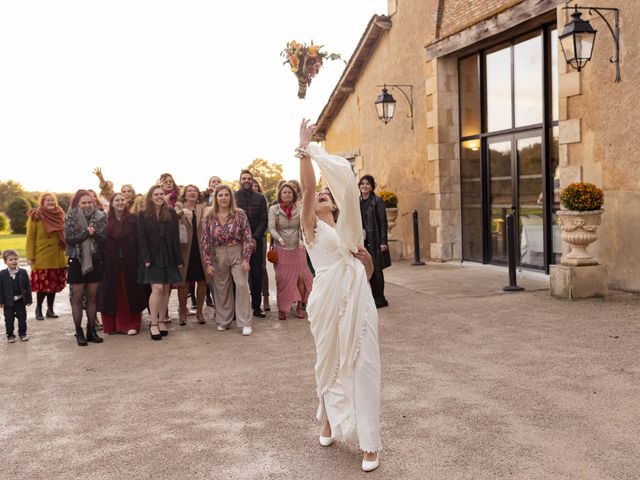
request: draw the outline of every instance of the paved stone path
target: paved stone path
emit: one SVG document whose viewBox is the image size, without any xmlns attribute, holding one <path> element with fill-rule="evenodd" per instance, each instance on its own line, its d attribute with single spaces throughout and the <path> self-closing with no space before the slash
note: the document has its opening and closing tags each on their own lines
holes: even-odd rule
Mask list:
<svg viewBox="0 0 640 480">
<path fill-rule="evenodd" d="M 146 332 L 134 337 L 110 335 L 102 345 L 76 346 L 70 317 L 29 323 L 31 342 L 0 345 L 0 361 L 4 370 L 0 391 L 0 451 L 2 479 L 365 479 L 638 479 L 640 470 L 640 296 L 615 291 L 609 298 L 574 303 L 549 298 L 543 275 L 519 279 L 529 290 L 515 295 L 500 292 L 506 278 L 505 271 L 481 267 L 433 264 L 416 268 L 398 264 L 387 271 L 389 308 L 380 310 L 380 333 L 383 368 L 382 429 L 384 448 L 380 470 L 366 475 L 359 470 L 360 456 L 353 440 L 326 448 L 317 446 L 316 403 L 313 373 L 314 351 L 306 320 L 277 321 L 277 312 L 255 322 L 255 335 L 243 338 L 236 329 L 218 333 L 213 324 L 170 325 L 170 336 L 153 343 Z"/>
</svg>

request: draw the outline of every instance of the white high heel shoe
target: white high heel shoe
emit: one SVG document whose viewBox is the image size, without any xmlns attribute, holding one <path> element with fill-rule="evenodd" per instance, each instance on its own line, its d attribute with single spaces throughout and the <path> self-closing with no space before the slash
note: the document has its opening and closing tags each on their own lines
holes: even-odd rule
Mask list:
<svg viewBox="0 0 640 480">
<path fill-rule="evenodd" d="M 321 446 L 326 447 L 327 447 L 333 444 L 334 442 L 334 438 L 332 437 L 321 436 L 323 435 L 319 436 L 319 442 Z"/>
<path fill-rule="evenodd" d="M 366 460 L 363 459 L 362 464 L 362 470 L 365 472 L 369 472 L 374 470 L 378 468 L 380 464 L 380 455 L 379 451 L 376 455 L 376 456 L 375 460 L 370 461 Z"/>
</svg>

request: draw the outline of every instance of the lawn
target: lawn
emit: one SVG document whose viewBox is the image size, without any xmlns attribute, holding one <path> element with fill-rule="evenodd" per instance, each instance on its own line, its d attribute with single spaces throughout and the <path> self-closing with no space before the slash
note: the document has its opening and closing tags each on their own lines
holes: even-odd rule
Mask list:
<svg viewBox="0 0 640 480">
<path fill-rule="evenodd" d="M 25 258 L 26 234 L 0 234 L 0 251 L 3 251 L 7 249 L 13 249 L 17 251 L 20 258 Z"/>
</svg>

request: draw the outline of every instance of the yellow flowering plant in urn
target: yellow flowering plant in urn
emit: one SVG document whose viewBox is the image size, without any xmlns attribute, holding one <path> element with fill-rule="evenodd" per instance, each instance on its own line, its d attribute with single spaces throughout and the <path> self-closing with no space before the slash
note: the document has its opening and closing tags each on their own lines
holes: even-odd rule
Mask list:
<svg viewBox="0 0 640 480">
<path fill-rule="evenodd" d="M 324 45 L 314 45 L 312 40 L 310 45 L 293 41 L 288 42 L 285 49 L 281 52 L 281 56 L 285 58 L 283 65 L 288 64 L 298 80 L 298 98 L 305 99 L 307 89 L 310 84 L 312 79 L 318 74 L 323 64 L 324 60 L 336 60 L 341 59 L 341 55 L 336 53 L 329 53 L 321 50 Z"/>
<path fill-rule="evenodd" d="M 597 261 L 586 249 L 588 245 L 596 241 L 598 237 L 598 227 L 601 223 L 601 217 L 604 212 L 602 208 L 604 201 L 604 191 L 592 183 L 577 182 L 569 185 L 561 191 L 560 200 L 564 209 L 557 211 L 558 223 L 562 231 L 562 240 L 570 245 L 570 253 L 561 257 L 561 264 L 573 266 L 588 265 L 598 265 Z"/>
<path fill-rule="evenodd" d="M 383 202 L 385 207 L 388 224 L 388 236 L 389 240 L 395 240 L 395 236 L 396 235 L 392 234 L 392 229 L 397 225 L 398 209 L 397 207 L 398 201 L 396 194 L 390 191 L 384 189 L 376 193 L 381 198 Z"/>
</svg>

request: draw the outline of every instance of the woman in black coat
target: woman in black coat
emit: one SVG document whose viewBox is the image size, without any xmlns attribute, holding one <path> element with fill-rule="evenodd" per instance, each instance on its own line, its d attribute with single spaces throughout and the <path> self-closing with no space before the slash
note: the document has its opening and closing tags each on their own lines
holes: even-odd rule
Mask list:
<svg viewBox="0 0 640 480">
<path fill-rule="evenodd" d="M 365 235 L 365 246 L 374 261 L 374 272 L 370 280 L 370 284 L 375 303 L 378 308 L 389 306 L 384 294 L 384 280 L 383 269 L 391 265 L 387 241 L 388 227 L 384 202 L 374 193 L 376 185 L 374 178 L 370 175 L 364 175 L 359 182 L 359 188 L 361 193 L 360 204 L 363 227 Z"/>
<path fill-rule="evenodd" d="M 110 199 L 108 221 L 104 250 L 104 278 L 100 285 L 98 293 L 98 309 L 102 315 L 103 329 L 104 333 L 126 333 L 133 336 L 140 330 L 141 320 L 141 313 L 148 305 L 148 289 L 137 282 L 138 248 L 137 217 L 129 212 L 129 205 L 123 193 L 117 193 Z"/>
<path fill-rule="evenodd" d="M 148 190 L 145 209 L 138 215 L 139 269 L 139 282 L 151 285 L 151 295 L 149 299 L 150 319 L 150 332 L 152 340 L 160 340 L 162 336 L 169 334 L 162 320 L 167 311 L 171 285 L 183 282 L 179 270 L 183 264 L 179 235 L 178 219 L 175 210 L 168 205 L 164 191 L 160 185 L 154 185 Z"/>
</svg>

